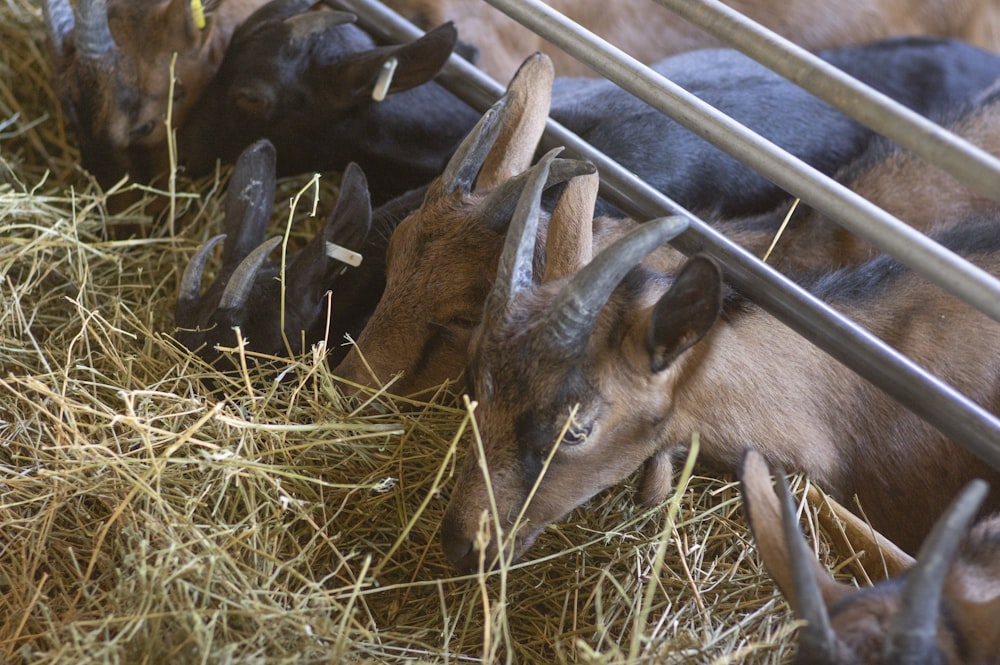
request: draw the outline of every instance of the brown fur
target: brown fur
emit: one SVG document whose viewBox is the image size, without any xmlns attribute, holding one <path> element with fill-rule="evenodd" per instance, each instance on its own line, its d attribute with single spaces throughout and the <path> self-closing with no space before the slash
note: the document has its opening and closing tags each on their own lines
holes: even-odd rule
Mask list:
<svg viewBox="0 0 1000 665">
<path fill-rule="evenodd" d="M 393 385 L 393 391 L 403 394 L 423 390 L 458 376 L 463 369 L 470 331 L 479 323 L 481 309 L 493 278 L 503 234 L 482 224 L 479 218 L 493 188 L 529 167 L 548 114 L 553 73 L 547 57 L 531 57 L 512 82 L 506 96 L 510 122 L 503 127 L 478 176 L 476 187 L 470 192 L 444 192 L 440 177 L 431 185 L 422 207 L 403 220 L 390 239 L 386 257 L 387 281 L 383 297 L 354 347 L 334 371 L 349 381 L 367 385 L 383 383 L 402 371 L 402 375 Z"/>
<path fill-rule="evenodd" d="M 885 148 L 887 142 L 882 141 L 875 150 L 882 152 L 873 158 L 862 158 L 835 177 L 852 190 L 918 230 L 926 231 L 950 222 L 975 216 L 1000 214 L 1000 204 L 976 192 L 910 152 L 899 148 Z M 789 229 L 782 235 L 769 262 L 784 271 L 794 272 L 855 265 L 878 254 L 875 248 L 814 209 L 801 209 L 794 217 Z M 949 130 L 993 156 L 1000 157 L 1000 95 L 995 93 L 976 108 L 946 125 Z M 748 233 L 745 238 L 753 248 L 761 243 L 757 233 Z M 734 226 L 739 228 L 747 225 L 738 221 Z M 772 220 L 781 211 L 768 215 Z"/>
<path fill-rule="evenodd" d="M 949 567 L 945 579 L 934 646 L 945 663 L 956 665 L 987 665 L 1000 663 L 1000 638 L 994 628 L 1000 607 L 1000 516 L 992 516 L 973 528 L 960 545 L 958 555 Z M 843 664 L 883 665 L 882 652 L 888 627 L 901 609 L 903 576 L 880 583 L 871 589 L 859 589 L 835 581 L 813 557 L 808 562 L 828 612 L 831 626 L 844 654 Z M 782 528 L 783 519 L 777 497 L 772 489 L 767 465 L 761 454 L 749 453 L 740 471 L 746 509 L 761 558 L 782 593 L 800 616 L 803 608 L 797 607 L 795 583 L 791 573 L 791 550 Z M 925 662 L 939 662 L 929 656 Z"/>
<path fill-rule="evenodd" d="M 56 88 L 77 127 L 85 166 L 93 170 L 105 188 L 129 171 L 134 179 L 148 181 L 167 170 L 166 121 L 169 107 L 173 128 L 182 124 L 220 65 L 233 31 L 253 11 L 267 0 L 220 0 L 216 3 L 205 2 L 206 26 L 202 31 L 195 26 L 189 0 L 109 0 L 107 9 L 108 23 L 115 45 L 114 53 L 98 59 L 83 58 L 76 52 L 72 34 L 66 36 L 66 45 L 53 47 Z M 171 63 L 175 53 L 173 102 L 170 101 Z"/>
<path fill-rule="evenodd" d="M 758 0 L 726 0 L 729 6 L 811 51 L 863 43 L 895 35 L 921 35 L 955 37 L 986 49 L 1000 50 L 1000 7 L 991 0 L 853 0 L 839 3 L 792 0 L 765 2 Z M 387 0 L 386 4 L 427 29 L 453 19 L 458 27 L 461 39 L 480 48 L 480 65 L 498 80 L 508 80 L 525 56 L 540 49 L 552 57 L 559 76 L 592 75 L 585 66 L 495 9 L 478 0 Z M 666 56 L 694 49 L 721 46 L 717 40 L 665 9 L 645 0 L 617 0 L 610 10 L 606 1 L 548 0 L 547 4 L 643 62 L 653 62 Z"/>
<path fill-rule="evenodd" d="M 376 385 L 402 373 L 393 390 L 404 393 L 428 390 L 445 381 L 458 378 L 465 363 L 469 336 L 479 321 L 503 242 L 503 235 L 476 222 L 475 212 L 484 199 L 481 195 L 462 201 L 455 199 L 444 201 L 429 197 L 423 208 L 406 219 L 392 237 L 387 258 L 387 286 L 371 320 L 357 341 L 375 376 L 367 370 L 354 349 L 337 371 L 341 376 L 358 383 Z M 904 150 L 893 149 L 842 171 L 838 177 L 847 186 L 923 232 L 974 215 L 1000 213 L 996 203 L 977 195 Z M 857 264 L 876 255 L 875 249 L 818 212 L 802 208 L 781 237 L 768 263 L 787 273 L 822 270 Z M 716 226 L 732 240 L 762 257 L 786 211 L 782 209 L 751 219 L 717 221 Z M 961 136 L 1000 157 L 1000 101 L 991 101 L 949 126 Z M 602 248 L 637 224 L 630 219 L 598 218 L 593 229 L 595 247 Z M 668 247 L 649 256 L 647 266 L 668 273 L 680 267 L 684 256 Z M 540 137 L 540 124 L 505 134 L 498 147 L 518 137 L 520 154 L 530 149 Z M 592 202 L 576 203 L 582 210 L 566 213 L 574 220 L 587 218 Z M 525 86 L 526 78 L 512 80 L 511 92 Z M 547 107 L 548 100 L 538 99 L 534 112 Z M 575 198 L 565 196 L 559 205 L 569 205 Z M 507 178 L 517 171 L 503 166 Z M 490 188 L 503 179 L 493 175 Z M 565 268 L 552 266 L 560 274 L 566 274 Z M 555 252 L 557 262 L 565 253 Z"/>
<path fill-rule="evenodd" d="M 682 451 L 695 431 L 701 435 L 703 461 L 734 470 L 748 445 L 788 468 L 805 472 L 843 504 L 855 496 L 877 530 L 912 552 L 946 501 L 968 478 L 983 475 L 995 483 L 999 475 L 868 383 L 762 311 L 747 304 L 731 310 L 706 332 L 703 320 L 712 290 L 718 288 L 718 277 L 703 269 L 684 280 L 686 269 L 674 280 L 634 272 L 629 288 L 621 287 L 603 308 L 585 350 L 554 350 L 547 341 L 547 320 L 566 279 L 543 283 L 494 313 L 488 306 L 483 325 L 472 336 L 467 379 L 474 388 L 490 479 L 503 527 L 522 533 L 513 553 L 518 556 L 545 525 L 645 465 L 656 477 L 643 479 L 643 499 L 657 501 L 670 489 L 670 454 Z M 920 281 L 912 272 L 889 278 L 874 277 L 864 293 L 834 298 L 832 304 L 980 404 L 1000 412 L 1000 361 L 968 350 L 997 348 L 1000 328 L 978 312 Z M 454 561 L 466 561 L 460 543 L 470 543 L 471 528 L 487 505 L 482 474 L 473 455 L 459 479 L 446 517 L 445 540 Z M 525 461 L 549 454 L 571 409 L 578 409 L 577 420 L 593 432 L 585 443 L 560 449 L 525 514 L 527 526 L 515 525 L 511 516 L 520 513 L 538 470 Z M 662 326 L 655 317 L 665 301 L 667 312 L 685 302 L 684 316 L 671 324 L 665 350 L 658 348 Z M 1000 275 L 1000 255 L 988 252 L 971 257 L 985 269 Z M 660 372 L 657 357 L 672 358 Z M 488 559 L 498 551 L 491 541 Z"/>
</svg>

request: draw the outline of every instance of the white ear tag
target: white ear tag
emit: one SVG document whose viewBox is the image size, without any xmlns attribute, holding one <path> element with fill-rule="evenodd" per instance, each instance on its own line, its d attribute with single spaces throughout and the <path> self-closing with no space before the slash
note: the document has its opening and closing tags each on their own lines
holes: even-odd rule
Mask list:
<svg viewBox="0 0 1000 665">
<path fill-rule="evenodd" d="M 390 88 L 394 74 L 398 65 L 398 59 L 395 57 L 389 57 L 383 64 L 376 81 L 372 93 L 372 99 L 377 102 L 383 101 L 386 97 Z"/>
<path fill-rule="evenodd" d="M 357 267 L 361 265 L 363 258 L 361 254 L 341 246 L 335 244 L 331 242 L 326 242 L 326 254 L 328 257 L 346 264 L 353 267 Z"/>
</svg>

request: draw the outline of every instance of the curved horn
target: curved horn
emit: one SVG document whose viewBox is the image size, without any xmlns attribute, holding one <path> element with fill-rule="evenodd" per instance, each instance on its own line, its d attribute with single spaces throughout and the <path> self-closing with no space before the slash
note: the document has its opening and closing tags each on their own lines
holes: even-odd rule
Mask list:
<svg viewBox="0 0 1000 665">
<path fill-rule="evenodd" d="M 198 300 L 201 288 L 201 281 L 207 260 L 216 246 L 227 237 L 224 233 L 213 237 L 201 246 L 194 255 L 183 273 L 179 289 L 178 304 L 191 304 Z"/>
<path fill-rule="evenodd" d="M 357 16 L 349 12 L 331 10 L 325 11 L 311 12 L 290 18 L 287 22 L 290 28 L 290 42 L 307 41 L 315 37 L 325 35 L 327 31 L 336 26 L 357 22 Z"/>
<path fill-rule="evenodd" d="M 116 47 L 109 27 L 106 0 L 81 0 L 79 4 L 79 26 L 77 30 L 76 39 L 78 53 L 83 57 L 90 59 L 100 59 L 115 51 Z"/>
<path fill-rule="evenodd" d="M 497 269 L 496 277 L 490 297 L 493 306 L 508 302 L 518 292 L 531 287 L 533 283 L 533 262 L 541 205 L 541 197 L 552 163 L 562 148 L 556 148 L 546 154 L 528 173 L 529 177 L 523 188 L 511 219 L 510 224 Z"/>
<path fill-rule="evenodd" d="M 498 232 L 504 232 L 510 223 L 513 210 L 533 171 L 529 170 L 497 186 L 477 208 L 483 213 L 478 216 L 478 221 L 487 227 Z M 550 166 L 548 176 L 543 186 L 543 191 L 581 175 L 596 173 L 596 168 L 592 163 L 578 160 L 554 159 Z"/>
<path fill-rule="evenodd" d="M 818 665 L 837 665 L 837 639 L 831 625 L 828 612 L 817 580 L 814 574 L 813 555 L 806 542 L 799 527 L 795 505 L 783 471 L 779 468 L 776 472 L 776 489 L 782 512 L 782 530 L 788 553 L 793 586 L 794 604 L 797 613 L 806 623 L 799 631 L 798 662 L 811 663 Z"/>
<path fill-rule="evenodd" d="M 276 22 L 280 22 L 307 11 L 317 4 L 316 0 L 276 0 L 264 4 L 250 15 L 235 31 L 232 38 L 231 44 L 235 44 L 242 40 L 247 38 L 265 25 Z"/>
<path fill-rule="evenodd" d="M 916 563 L 910 570 L 900 600 L 900 608 L 889 627 L 884 648 L 883 663 L 929 663 L 928 656 L 933 652 L 941 600 L 945 578 L 961 542 L 989 489 L 987 483 L 978 479 L 969 483 L 937 522 L 921 548 Z"/>
<path fill-rule="evenodd" d="M 56 56 L 61 59 L 66 55 L 65 46 L 67 39 L 74 31 L 75 19 L 72 8 L 67 0 L 44 0 L 43 5 L 43 13 L 48 37 L 54 48 Z"/>
<path fill-rule="evenodd" d="M 257 274 L 270 253 L 282 240 L 281 236 L 276 236 L 263 243 L 247 256 L 237 267 L 227 283 L 219 302 L 219 309 L 239 309 L 245 305 L 253 289 Z"/>
<path fill-rule="evenodd" d="M 448 194 L 458 191 L 468 193 L 502 128 L 501 113 L 506 104 L 506 97 L 501 97 L 492 107 L 488 109 L 461 143 L 447 165 L 441 177 L 441 191 Z"/>
<path fill-rule="evenodd" d="M 650 221 L 640 225 L 604 250 L 582 269 L 563 288 L 557 297 L 550 314 L 549 334 L 552 342 L 558 348 L 573 349 L 584 343 L 590 334 L 598 314 L 624 276 L 646 256 L 655 249 L 682 233 L 688 227 L 688 220 L 678 215 Z"/>
</svg>

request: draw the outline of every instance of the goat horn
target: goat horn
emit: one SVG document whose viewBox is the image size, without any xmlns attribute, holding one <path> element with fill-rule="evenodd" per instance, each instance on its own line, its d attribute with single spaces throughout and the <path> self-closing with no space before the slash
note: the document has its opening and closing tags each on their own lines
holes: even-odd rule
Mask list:
<svg viewBox="0 0 1000 665">
<path fill-rule="evenodd" d="M 246 303 L 252 291 L 257 274 L 270 253 L 282 240 L 281 236 L 276 236 L 265 241 L 245 258 L 235 269 L 227 283 L 219 302 L 219 309 L 241 309 Z"/>
<path fill-rule="evenodd" d="M 511 220 L 511 214 L 532 172 L 529 170 L 506 181 L 493 190 L 479 207 L 484 213 L 477 218 L 485 226 L 498 232 L 504 232 Z M 554 159 L 550 166 L 548 176 L 543 187 L 543 191 L 578 176 L 596 173 L 596 168 L 592 163 L 578 160 Z"/>
<path fill-rule="evenodd" d="M 48 36 L 58 58 L 64 58 L 67 37 L 74 32 L 75 18 L 68 0 L 44 0 L 43 5 L 43 13 Z"/>
<path fill-rule="evenodd" d="M 315 37 L 322 37 L 333 27 L 357 22 L 357 16 L 351 13 L 342 11 L 330 10 L 326 11 L 305 13 L 288 19 L 287 23 L 290 28 L 290 42 L 306 42 Z"/>
<path fill-rule="evenodd" d="M 531 287 L 533 283 L 533 269 L 534 251 L 540 215 L 541 197 L 552 163 L 562 148 L 556 148 L 544 155 L 534 167 L 528 171 L 528 179 L 523 188 L 513 213 L 497 269 L 496 277 L 490 299 L 494 304 L 507 303 L 518 292 Z"/>
<path fill-rule="evenodd" d="M 178 303 L 188 304 L 197 301 L 200 293 L 202 277 L 207 260 L 216 246 L 227 237 L 224 233 L 211 238 L 198 249 L 183 273 L 179 290 Z"/>
<path fill-rule="evenodd" d="M 793 600 L 798 617 L 806 622 L 799 632 L 798 661 L 818 664 L 836 665 L 837 639 L 830 622 L 829 616 L 811 561 L 813 556 L 799 528 L 795 505 L 783 472 L 780 468 L 775 474 L 777 493 L 782 513 L 782 528 L 791 568 Z"/>
<path fill-rule="evenodd" d="M 887 632 L 882 663 L 924 663 L 934 647 L 941 599 L 945 578 L 961 542 L 989 489 L 987 483 L 978 479 L 969 483 L 937 522 L 921 548 L 914 565 L 910 570 L 900 600 L 900 610 L 893 619 Z"/>
<path fill-rule="evenodd" d="M 276 22 L 281 22 L 291 17 L 304 13 L 317 4 L 316 0 L 274 0 L 263 5 L 249 16 L 237 29 L 233 36 L 233 42 L 239 41 L 257 31 L 260 26 Z"/>
<path fill-rule="evenodd" d="M 81 0 L 79 4 L 79 19 L 80 23 L 76 38 L 78 51 L 82 57 L 92 59 L 100 59 L 112 53 L 117 49 L 109 27 L 106 0 Z"/>
<path fill-rule="evenodd" d="M 462 141 L 446 167 L 441 177 L 442 192 L 449 194 L 458 191 L 468 193 L 502 128 L 501 113 L 506 104 L 506 97 L 501 97 L 491 108 L 487 110 L 467 136 Z"/>
<path fill-rule="evenodd" d="M 625 275 L 652 251 L 683 232 L 688 226 L 687 218 L 672 216 L 646 222 L 618 240 L 595 257 L 590 263 L 583 267 L 559 293 L 550 314 L 549 337 L 556 347 L 571 350 L 584 343 L 590 334 L 599 312 Z"/>
</svg>

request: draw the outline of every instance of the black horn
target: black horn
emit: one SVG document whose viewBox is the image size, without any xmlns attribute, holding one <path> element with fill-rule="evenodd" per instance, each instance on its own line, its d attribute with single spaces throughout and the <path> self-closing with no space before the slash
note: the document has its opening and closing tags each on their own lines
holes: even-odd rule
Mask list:
<svg viewBox="0 0 1000 665">
<path fill-rule="evenodd" d="M 79 4 L 79 26 L 76 33 L 76 41 L 78 53 L 83 57 L 91 59 L 101 59 L 116 51 L 116 46 L 109 27 L 106 0 L 81 0 Z"/>
<path fill-rule="evenodd" d="M 797 662 L 818 665 L 837 665 L 837 639 L 830 622 L 829 615 L 812 565 L 813 553 L 809 548 L 799 527 L 795 505 L 783 472 L 780 468 L 776 473 L 776 492 L 781 506 L 783 536 L 787 548 L 793 584 L 793 600 L 798 617 L 806 622 L 799 633 Z"/>
<path fill-rule="evenodd" d="M 179 289 L 178 304 L 191 305 L 198 300 L 201 288 L 202 277 L 207 260 L 218 243 L 226 238 L 226 234 L 219 234 L 210 239 L 198 249 L 183 273 Z"/>
<path fill-rule="evenodd" d="M 918 665 L 933 662 L 930 656 L 934 650 L 942 594 L 946 576 L 961 542 L 989 490 L 988 483 L 975 479 L 966 486 L 935 525 L 920 550 L 913 568 L 908 573 L 907 581 L 901 596 L 900 609 L 890 625 L 886 638 L 882 662 L 903 665 Z"/>
<path fill-rule="evenodd" d="M 68 0 L 44 0 L 43 5 L 43 12 L 47 33 L 57 58 L 62 59 L 66 54 L 66 44 L 67 40 L 74 30 L 75 18 Z"/>
<path fill-rule="evenodd" d="M 598 255 L 566 284 L 556 299 L 549 317 L 549 336 L 554 346 L 566 349 L 577 349 L 589 337 L 598 314 L 624 276 L 652 251 L 683 232 L 688 226 L 687 218 L 672 216 L 646 222 L 618 240 Z"/>
<path fill-rule="evenodd" d="M 556 148 L 548 153 L 531 169 L 512 216 L 497 270 L 496 277 L 490 297 L 491 304 L 489 308 L 508 303 L 517 292 L 529 288 L 533 282 L 533 267 L 534 251 L 540 214 L 541 198 L 552 163 L 562 148 Z"/>
<path fill-rule="evenodd" d="M 449 161 L 441 177 L 441 188 L 444 193 L 461 192 L 469 192 L 486 158 L 500 133 L 502 125 L 502 112 L 506 104 L 506 97 L 501 97 L 492 107 L 488 109 L 461 143 Z"/>
<path fill-rule="evenodd" d="M 282 242 L 281 236 L 275 236 L 264 242 L 246 257 L 237 267 L 232 274 L 219 301 L 219 309 L 238 309 L 244 306 L 252 292 L 256 279 L 257 274 L 273 249 Z"/>
<path fill-rule="evenodd" d="M 498 232 L 504 232 L 510 222 L 513 210 L 531 175 L 531 169 L 506 181 L 493 190 L 479 207 L 481 213 L 477 218 L 480 223 Z M 592 163 L 578 160 L 554 159 L 550 166 L 543 190 L 565 182 L 575 177 L 595 173 L 597 169 Z"/>
</svg>

